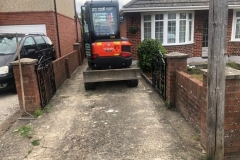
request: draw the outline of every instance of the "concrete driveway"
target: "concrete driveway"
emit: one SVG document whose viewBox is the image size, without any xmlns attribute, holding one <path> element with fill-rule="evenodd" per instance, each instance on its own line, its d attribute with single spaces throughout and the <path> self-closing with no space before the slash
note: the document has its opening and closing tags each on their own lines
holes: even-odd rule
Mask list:
<svg viewBox="0 0 240 160">
<path fill-rule="evenodd" d="M 204 159 L 203 151 L 198 142 L 198 135 L 178 112 L 172 109 L 170 110 L 164 107 L 164 103 L 161 99 L 143 79 L 139 83 L 138 88 L 127 88 L 124 82 L 116 82 L 100 83 L 95 91 L 84 91 L 82 72 L 84 67 L 79 67 L 72 77 L 65 82 L 57 92 L 47 107 L 49 112 L 44 114 L 35 120 L 19 120 L 4 134 L 0 138 L 0 159 L 11 159 L 18 160 L 27 159 L 32 160 L 39 159 L 86 160 L 199 160 Z M 17 130 L 25 125 L 29 126 L 33 132 L 28 138 L 20 136 Z M 40 144 L 35 147 L 32 143 L 36 139 Z"/>
<path fill-rule="evenodd" d="M 0 124 L 5 120 L 19 109 L 19 103 L 17 93 L 16 94 L 13 90 L 10 90 L 6 91 L 1 91 L 0 94 Z"/>
</svg>

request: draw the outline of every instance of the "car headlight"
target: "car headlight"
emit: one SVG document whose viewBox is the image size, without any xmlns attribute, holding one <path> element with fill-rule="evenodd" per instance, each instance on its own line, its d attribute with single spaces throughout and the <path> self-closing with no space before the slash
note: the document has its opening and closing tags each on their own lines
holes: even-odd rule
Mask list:
<svg viewBox="0 0 240 160">
<path fill-rule="evenodd" d="M 0 75 L 3 74 L 7 74 L 9 71 L 9 67 L 7 66 L 4 66 L 0 67 Z"/>
</svg>

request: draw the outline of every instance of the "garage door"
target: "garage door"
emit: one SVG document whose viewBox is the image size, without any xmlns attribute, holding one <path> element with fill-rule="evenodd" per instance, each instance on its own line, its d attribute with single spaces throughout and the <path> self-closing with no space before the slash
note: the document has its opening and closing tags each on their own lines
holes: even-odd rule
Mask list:
<svg viewBox="0 0 240 160">
<path fill-rule="evenodd" d="M 0 33 L 42 33 L 46 35 L 46 25 L 44 24 L 40 24 L 36 25 L 10 25 L 0 26 Z"/>
</svg>

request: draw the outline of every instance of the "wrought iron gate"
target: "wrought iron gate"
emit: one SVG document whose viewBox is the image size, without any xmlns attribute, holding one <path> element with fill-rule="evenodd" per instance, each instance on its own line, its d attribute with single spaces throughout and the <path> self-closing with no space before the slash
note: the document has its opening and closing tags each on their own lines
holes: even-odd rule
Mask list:
<svg viewBox="0 0 240 160">
<path fill-rule="evenodd" d="M 55 77 L 53 69 L 53 66 L 51 57 L 48 55 L 44 54 L 39 56 L 38 65 L 37 63 L 36 70 L 38 83 L 40 95 L 41 105 L 42 108 L 45 107 L 48 102 L 52 97 L 55 92 L 56 92 Z"/>
<path fill-rule="evenodd" d="M 166 60 L 163 56 L 163 54 L 159 51 L 158 51 L 154 53 L 152 57 L 152 85 L 159 94 L 163 99 L 164 100 L 166 100 Z"/>
</svg>

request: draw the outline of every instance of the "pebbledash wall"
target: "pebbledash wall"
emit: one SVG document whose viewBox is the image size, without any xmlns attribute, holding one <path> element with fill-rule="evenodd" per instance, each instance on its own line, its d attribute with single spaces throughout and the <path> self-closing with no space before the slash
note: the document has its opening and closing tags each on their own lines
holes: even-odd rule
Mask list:
<svg viewBox="0 0 240 160">
<path fill-rule="evenodd" d="M 58 49 L 59 47 L 57 36 L 56 20 L 55 16 L 54 7 L 54 0 L 42 0 L 40 1 L 36 0 L 28 1 L 24 0 L 20 1 L 6 0 L 1 0 L 0 5 L 1 3 L 0 18 L 0 26 L 9 25 L 25 25 L 42 24 L 46 25 L 47 34 L 50 38 L 54 44 L 57 52 L 57 57 L 61 57 Z M 61 56 L 65 55 L 72 51 L 72 44 L 77 41 L 77 36 L 74 17 L 74 0 L 56 0 L 56 3 L 58 15 L 58 22 L 60 42 Z M 77 35 L 80 36 L 80 29 Z M 80 23 L 77 23 L 78 27 L 80 26 Z"/>
<path fill-rule="evenodd" d="M 189 57 L 201 57 L 202 55 L 202 45 L 203 37 L 204 23 L 208 18 L 208 10 L 202 10 L 198 11 L 195 11 L 194 30 L 194 43 L 192 44 L 183 45 L 169 46 L 163 46 L 167 49 L 168 53 L 174 52 L 178 52 L 185 53 L 189 55 Z M 124 20 L 120 25 L 121 36 L 129 38 L 129 39 L 132 44 L 132 53 L 135 55 L 133 56 L 136 60 L 136 55 L 137 47 L 141 41 L 141 17 L 141 13 L 126 13 L 124 16 Z M 235 56 L 239 56 L 240 54 L 240 42 L 231 42 L 232 26 L 233 10 L 229 10 L 228 22 L 227 39 L 227 53 L 230 57 L 230 55 Z M 128 30 L 131 25 L 138 26 L 140 29 L 136 34 L 131 34 Z"/>
<path fill-rule="evenodd" d="M 203 78 L 203 82 L 193 78 L 187 74 L 187 58 L 186 54 L 182 55 L 172 53 L 167 55 L 166 54 L 167 60 L 167 98 L 167 102 L 176 107 L 181 113 L 188 122 L 199 132 L 202 146 L 206 149 L 206 134 L 207 122 L 206 118 L 207 112 L 207 70 L 204 71 Z M 226 80 L 225 103 L 225 121 L 224 130 L 225 134 L 224 138 L 225 148 L 225 159 L 240 159 L 240 71 L 230 68 L 226 68 Z"/>
</svg>

